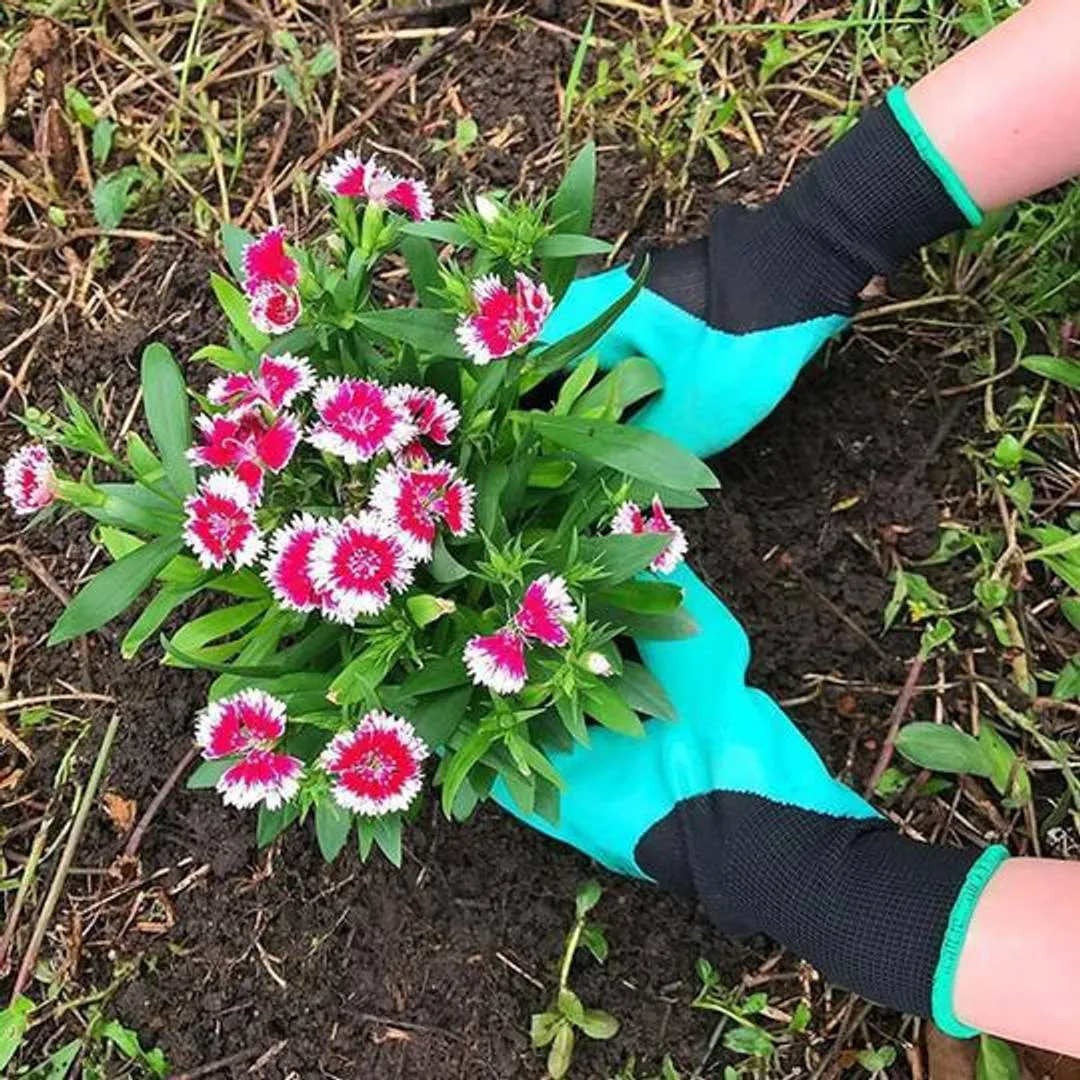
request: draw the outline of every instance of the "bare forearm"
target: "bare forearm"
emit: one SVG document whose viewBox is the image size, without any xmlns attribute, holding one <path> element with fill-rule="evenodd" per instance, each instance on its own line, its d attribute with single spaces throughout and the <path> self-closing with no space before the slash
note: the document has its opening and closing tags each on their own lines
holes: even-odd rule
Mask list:
<svg viewBox="0 0 1080 1080">
<path fill-rule="evenodd" d="M 1077 972 L 1080 968 L 1080 863 L 1040 859 L 1014 858 L 1003 864 L 987 885 L 974 912 L 959 964 L 954 989 L 954 1008 L 959 1018 L 973 1027 L 1019 1042 L 1080 1057 L 1080 992 L 1077 987 Z"/>
<path fill-rule="evenodd" d="M 974 201 L 984 210 L 994 209 L 1043 190 L 1080 173 L 1080 125 L 1076 121 L 1076 105 L 1080 97 L 1080 4 L 1075 0 L 1031 0 L 1023 9 L 920 81 L 908 93 L 909 104 L 935 146 L 960 177 Z"/>
</svg>

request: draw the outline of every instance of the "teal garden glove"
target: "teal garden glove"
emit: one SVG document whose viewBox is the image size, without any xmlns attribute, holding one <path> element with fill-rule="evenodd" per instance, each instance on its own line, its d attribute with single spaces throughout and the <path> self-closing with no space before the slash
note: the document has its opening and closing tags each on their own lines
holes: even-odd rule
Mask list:
<svg viewBox="0 0 1080 1080">
<path fill-rule="evenodd" d="M 675 641 L 637 641 L 643 660 L 668 693 L 678 719 L 646 721 L 646 737 L 637 740 L 602 728 L 590 729 L 590 746 L 550 755 L 565 783 L 558 826 L 536 815 L 522 815 L 500 782 L 494 793 L 501 805 L 539 831 L 570 844 L 616 872 L 644 878 L 699 902 L 720 929 L 733 933 L 763 932 L 810 961 L 832 980 L 891 1007 L 933 1018 L 944 1031 L 959 1035 L 970 1033 L 952 1014 L 952 983 L 971 913 L 987 880 L 1006 855 L 1002 847 L 979 852 L 924 845 L 904 837 L 855 793 L 831 777 L 809 743 L 768 695 L 745 684 L 750 644 L 728 608 L 685 565 L 665 579 L 683 587 L 688 611 L 702 629 L 697 637 Z"/>
<path fill-rule="evenodd" d="M 647 284 L 595 347 L 601 363 L 610 366 L 633 354 L 647 356 L 661 371 L 665 387 L 659 398 L 645 405 L 637 420 L 642 426 L 672 437 L 703 457 L 729 446 L 764 418 L 784 396 L 807 361 L 849 324 L 859 293 L 874 275 L 893 268 L 928 242 L 982 219 L 980 213 L 951 169 L 931 145 L 898 87 L 882 106 L 869 110 L 854 128 L 821 155 L 779 198 L 756 211 L 728 205 L 714 213 L 708 237 L 651 256 Z M 622 267 L 574 282 L 543 329 L 546 340 L 556 341 L 592 322 L 631 287 L 631 275 Z"/>
</svg>

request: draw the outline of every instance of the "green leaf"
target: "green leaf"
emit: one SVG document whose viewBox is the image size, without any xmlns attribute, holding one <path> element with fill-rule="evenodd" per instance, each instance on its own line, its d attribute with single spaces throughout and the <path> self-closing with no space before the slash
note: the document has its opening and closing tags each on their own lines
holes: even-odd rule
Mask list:
<svg viewBox="0 0 1080 1080">
<path fill-rule="evenodd" d="M 583 919 L 600 901 L 602 894 L 602 889 L 597 881 L 591 879 L 580 885 L 575 898 L 575 913 L 578 920 Z"/>
<path fill-rule="evenodd" d="M 723 1041 L 725 1047 L 733 1052 L 750 1056 L 762 1058 L 770 1056 L 773 1050 L 773 1042 L 767 1033 L 761 1029 L 753 1026 L 739 1026 L 728 1031 L 725 1035 Z"/>
<path fill-rule="evenodd" d="M 572 410 L 573 415 L 584 418 L 595 417 L 618 419 L 630 406 L 663 390 L 663 378 L 655 364 L 645 357 L 629 357 L 619 362 L 604 378 L 581 397 Z"/>
<path fill-rule="evenodd" d="M 117 229 L 128 210 L 132 208 L 137 200 L 133 192 L 136 185 L 146 181 L 143 172 L 138 165 L 129 165 L 111 174 L 99 178 L 94 186 L 92 200 L 95 219 L 99 227 L 106 232 Z"/>
<path fill-rule="evenodd" d="M 644 727 L 638 716 L 619 696 L 609 685 L 599 685 L 583 691 L 582 696 L 584 709 L 587 714 L 609 729 L 628 736 L 638 738 L 644 737 L 645 733 Z"/>
<path fill-rule="evenodd" d="M 533 412 L 526 415 L 533 428 L 544 438 L 579 456 L 596 461 L 631 477 L 650 483 L 689 490 L 715 488 L 719 486 L 718 480 L 706 464 L 675 443 L 652 432 L 626 426 L 611 421 L 589 420 L 576 417 L 559 417 Z"/>
<path fill-rule="evenodd" d="M 1080 597 L 1071 596 L 1060 599 L 1060 607 L 1061 613 L 1074 629 L 1080 630 Z"/>
<path fill-rule="evenodd" d="M 331 44 L 327 42 L 322 44 L 308 65 L 308 74 L 313 78 L 321 78 L 331 73 L 337 69 L 339 59 L 337 49 Z"/>
<path fill-rule="evenodd" d="M 205 584 L 192 586 L 166 585 L 151 599 L 127 633 L 121 643 L 121 655 L 126 660 L 132 659 L 148 638 L 155 634 L 172 612 L 203 589 Z"/>
<path fill-rule="evenodd" d="M 562 1080 L 567 1074 L 571 1065 L 574 1042 L 574 1029 L 569 1023 L 562 1021 L 557 1025 L 555 1034 L 548 1057 L 547 1066 L 549 1077 L 553 1080 Z"/>
<path fill-rule="evenodd" d="M 455 336 L 457 317 L 451 313 L 423 308 L 399 308 L 358 313 L 355 321 L 367 330 L 395 341 L 404 342 L 419 350 L 436 356 L 464 360 L 466 356 Z"/>
<path fill-rule="evenodd" d="M 1080 699 L 1080 653 L 1069 658 L 1056 679 L 1052 694 L 1053 698 L 1062 701 L 1072 701 Z"/>
<path fill-rule="evenodd" d="M 83 1047 L 82 1039 L 76 1038 L 62 1046 L 51 1054 L 43 1063 L 35 1067 L 23 1076 L 21 1080 L 65 1080 L 72 1064 Z M 83 1080 L 88 1080 L 85 1070 Z"/>
<path fill-rule="evenodd" d="M 551 410 L 553 415 L 568 415 L 572 407 L 581 395 L 588 387 L 599 367 L 598 362 L 595 357 L 590 357 L 577 366 L 559 388 L 557 399 Z"/>
<path fill-rule="evenodd" d="M 667 546 L 668 539 L 665 535 L 644 533 L 639 535 L 621 534 L 582 538 L 579 544 L 579 558 L 585 562 L 598 564 L 604 572 L 605 581 L 610 585 L 618 585 L 643 571 Z"/>
<path fill-rule="evenodd" d="M 104 166 L 111 152 L 114 134 L 117 126 L 113 120 L 106 118 L 102 118 L 93 125 L 92 142 L 92 155 L 95 166 L 99 168 Z"/>
<path fill-rule="evenodd" d="M 875 1049 L 864 1049 L 857 1054 L 857 1061 L 863 1068 L 872 1073 L 880 1072 L 890 1067 L 896 1060 L 896 1048 L 891 1045 L 885 1045 Z"/>
<path fill-rule="evenodd" d="M 663 615 L 649 615 L 623 611 L 609 606 L 595 599 L 590 606 L 590 616 L 601 623 L 606 622 L 622 627 L 626 632 L 635 638 L 646 640 L 681 640 L 696 636 L 700 633 L 700 627 L 684 606 L 669 614 Z"/>
<path fill-rule="evenodd" d="M 976 1080 L 1020 1080 L 1021 1070 L 1015 1052 L 1008 1043 L 989 1035 L 981 1035 L 978 1056 L 976 1060 L 975 1074 Z"/>
<path fill-rule="evenodd" d="M 235 330 L 250 347 L 259 352 L 265 351 L 270 343 L 270 337 L 256 328 L 250 319 L 247 300 L 237 287 L 216 273 L 211 273 L 211 286 L 224 313 Z"/>
<path fill-rule="evenodd" d="M 1031 795 L 1030 779 L 1022 762 L 1012 747 L 993 726 L 984 720 L 980 726 L 978 740 L 986 752 L 991 765 L 990 779 L 997 791 L 1005 797 L 1010 806 L 1024 806 L 1030 801 Z"/>
<path fill-rule="evenodd" d="M 433 555 L 429 568 L 431 574 L 435 581 L 445 584 L 461 580 L 469 575 L 470 571 L 455 559 L 450 553 L 445 544 L 444 538 L 440 535 L 436 537 L 433 551 Z"/>
<path fill-rule="evenodd" d="M 1080 389 L 1080 362 L 1068 358 L 1049 356 L 1032 356 L 1021 359 L 1021 366 L 1030 371 L 1045 378 L 1055 381 L 1072 389 Z"/>
<path fill-rule="evenodd" d="M 353 821 L 353 814 L 338 805 L 328 794 L 316 804 L 315 820 L 317 838 L 321 854 L 328 864 L 334 861 L 346 843 Z"/>
<path fill-rule="evenodd" d="M 419 736 L 429 747 L 438 748 L 444 745 L 454 733 L 464 717 L 473 694 L 473 687 L 468 685 L 438 694 L 428 695 L 416 704 L 405 709 L 404 714 L 410 721 Z"/>
<path fill-rule="evenodd" d="M 34 1007 L 33 1000 L 23 995 L 19 995 L 4 1009 L 0 1013 L 0 1067 L 4 1067 L 11 1062 L 29 1026 L 29 1017 Z"/>
<path fill-rule="evenodd" d="M 473 766 L 477 764 L 495 740 L 498 734 L 495 730 L 480 727 L 473 731 L 447 761 L 447 767 L 442 779 L 441 803 L 443 811 L 447 818 L 451 818 L 455 800 Z"/>
<path fill-rule="evenodd" d="M 231 635 L 255 621 L 267 611 L 269 603 L 266 597 L 216 609 L 194 619 L 182 626 L 173 636 L 170 643 L 174 650 L 193 655 L 210 643 Z"/>
<path fill-rule="evenodd" d="M 272 811 L 267 809 L 265 804 L 261 804 L 259 810 L 256 831 L 256 838 L 257 846 L 261 848 L 268 846 L 292 824 L 299 816 L 299 809 L 296 802 L 290 802 Z"/>
<path fill-rule="evenodd" d="M 586 925 L 581 928 L 580 944 L 601 964 L 605 963 L 609 953 L 609 943 L 603 932 L 597 927 L 593 925 Z"/>
<path fill-rule="evenodd" d="M 568 233 L 556 233 L 541 239 L 534 248 L 534 254 L 544 259 L 558 260 L 586 256 L 607 254 L 613 250 L 612 244 L 590 236 Z"/>
<path fill-rule="evenodd" d="M 676 720 L 676 711 L 662 686 L 646 667 L 633 661 L 624 661 L 622 673 L 611 677 L 607 685 L 631 708 L 647 716 L 668 720 Z"/>
<path fill-rule="evenodd" d="M 229 222 L 223 222 L 221 228 L 221 241 L 226 260 L 237 283 L 245 280 L 244 249 L 255 240 L 254 236 L 247 231 Z"/>
<path fill-rule="evenodd" d="M 104 496 L 104 502 L 99 506 L 87 505 L 80 507 L 89 516 L 102 524 L 159 535 L 179 534 L 183 524 L 183 516 L 177 504 L 139 484 L 104 483 L 96 486 L 96 492 Z"/>
<path fill-rule="evenodd" d="M 541 1048 L 547 1045 L 554 1039 L 559 1026 L 562 1021 L 560 1016 L 556 1013 L 550 1012 L 532 1014 L 530 1025 L 530 1035 L 532 1046 L 537 1049 Z"/>
<path fill-rule="evenodd" d="M 458 650 L 456 655 L 445 655 L 429 661 L 422 667 L 405 678 L 400 687 L 401 694 L 406 697 L 414 697 L 438 692 L 471 683 Z"/>
<path fill-rule="evenodd" d="M 577 994 L 567 987 L 563 987 L 558 990 L 557 1001 L 557 1008 L 562 1015 L 573 1023 L 578 1023 L 584 1017 L 584 1007 Z"/>
<path fill-rule="evenodd" d="M 375 819 L 373 825 L 373 833 L 375 842 L 388 860 L 394 867 L 400 869 L 402 862 L 402 824 L 400 815 L 393 814 L 383 816 Z"/>
<path fill-rule="evenodd" d="M 236 762 L 237 758 L 222 758 L 211 760 L 203 760 L 190 774 L 185 785 L 188 790 L 197 790 L 214 788 L 227 770 Z"/>
<path fill-rule="evenodd" d="M 606 1040 L 615 1036 L 619 1029 L 619 1021 L 613 1016 L 605 1011 L 596 1009 L 587 1009 L 584 1014 L 578 1026 L 588 1037 L 597 1040 Z"/>
<path fill-rule="evenodd" d="M 964 773 L 986 777 L 991 775 L 993 766 L 987 751 L 976 739 L 947 725 L 940 725 L 928 722 L 917 722 L 906 725 L 899 733 L 896 740 L 896 749 L 908 760 L 920 767 L 947 773 Z"/>
<path fill-rule="evenodd" d="M 437 308 L 446 302 L 440 291 L 441 279 L 440 265 L 437 254 L 430 240 L 418 236 L 404 235 L 401 241 L 400 249 L 408 267 L 411 280 L 421 305 L 427 308 Z"/>
<path fill-rule="evenodd" d="M 600 600 L 612 606 L 623 610 L 645 614 L 667 614 L 675 611 L 681 605 L 683 598 L 683 590 L 677 586 L 657 581 L 631 580 L 602 590 L 596 595 Z"/>
<path fill-rule="evenodd" d="M 550 213 L 558 233 L 586 235 L 591 231 L 596 181 L 596 146 L 590 140 L 583 147 L 571 164 L 552 198 Z M 573 279 L 576 267 L 576 259 L 571 257 L 559 259 L 547 258 L 542 267 L 543 277 L 556 299 L 560 299 Z"/>
<path fill-rule="evenodd" d="M 453 222 L 445 221 L 409 222 L 402 227 L 402 231 L 405 235 L 423 238 L 457 246 L 468 246 L 472 243 L 468 232 L 462 227 Z"/>
<path fill-rule="evenodd" d="M 523 391 L 530 389 L 575 360 L 587 353 L 612 326 L 636 298 L 644 284 L 648 268 L 646 259 L 641 270 L 625 293 L 606 310 L 576 332 L 550 345 L 531 358 L 521 383 Z"/>
<path fill-rule="evenodd" d="M 99 572 L 71 601 L 52 629 L 47 643 L 57 645 L 97 629 L 124 611 L 151 582 L 157 574 L 181 549 L 183 542 L 180 536 L 155 539 Z"/>
<path fill-rule="evenodd" d="M 538 460 L 531 466 L 527 475 L 527 485 L 532 488 L 543 490 L 556 490 L 564 486 L 577 470 L 576 464 L 568 460 L 552 458 L 543 458 Z"/>
<path fill-rule="evenodd" d="M 219 345 L 207 345 L 193 353 L 190 358 L 191 362 L 206 361 L 223 370 L 231 372 L 247 372 L 252 370 L 253 366 L 250 360 L 242 354 Z"/>
<path fill-rule="evenodd" d="M 156 445 L 161 455 L 167 478 L 178 495 L 183 496 L 195 489 L 195 473 L 186 455 L 192 441 L 191 421 L 186 386 L 182 372 L 167 348 L 159 343 L 152 343 L 143 350 L 141 365 L 141 381 L 146 418 Z"/>
<path fill-rule="evenodd" d="M 92 129 L 98 121 L 97 114 L 89 100 L 82 92 L 75 87 L 69 85 L 64 87 L 64 93 L 65 103 L 72 116 L 84 127 Z"/>
</svg>

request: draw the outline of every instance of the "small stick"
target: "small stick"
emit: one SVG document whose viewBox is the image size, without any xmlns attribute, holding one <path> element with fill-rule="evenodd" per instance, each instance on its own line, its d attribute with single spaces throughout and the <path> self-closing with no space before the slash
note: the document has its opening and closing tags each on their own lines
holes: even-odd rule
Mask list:
<svg viewBox="0 0 1080 1080">
<path fill-rule="evenodd" d="M 37 867 L 45 848 L 54 818 L 53 808 L 51 804 L 54 800 L 50 800 L 50 806 L 42 820 L 21 875 L 20 883 L 0 941 L 0 974 L 6 974 L 8 967 L 8 956 L 23 908 L 36 874 Z"/>
<path fill-rule="evenodd" d="M 271 182 L 273 172 L 277 165 L 283 151 L 285 142 L 291 127 L 293 116 L 293 107 L 290 101 L 287 105 L 285 114 L 276 134 L 270 153 L 249 198 L 236 221 L 237 227 L 243 227 L 255 208 L 267 184 Z"/>
<path fill-rule="evenodd" d="M 191 745 L 155 795 L 127 841 L 123 854 L 126 858 L 136 856 L 147 829 L 167 797 L 199 752 L 199 746 Z"/>
<path fill-rule="evenodd" d="M 915 695 L 916 686 L 924 664 L 925 659 L 920 652 L 912 662 L 902 690 L 894 706 L 890 720 L 890 727 L 877 761 L 864 789 L 868 796 L 873 793 L 891 761 L 899 728 L 909 709 Z"/>
<path fill-rule="evenodd" d="M 60 898 L 88 817 L 102 779 L 110 751 L 120 724 L 121 714 L 117 711 L 110 721 L 103 738 L 88 782 L 77 810 L 70 834 L 59 861 L 13 987 L 11 1001 L 17 998 L 30 982 L 39 951 Z"/>
</svg>

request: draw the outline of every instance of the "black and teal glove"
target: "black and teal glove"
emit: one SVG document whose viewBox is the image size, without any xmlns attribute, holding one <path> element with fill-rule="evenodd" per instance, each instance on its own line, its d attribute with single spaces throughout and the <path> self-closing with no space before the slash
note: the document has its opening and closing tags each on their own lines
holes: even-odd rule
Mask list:
<svg viewBox="0 0 1080 1080">
<path fill-rule="evenodd" d="M 869 110 L 853 129 L 825 152 L 775 201 L 757 210 L 725 205 L 714 216 L 708 237 L 669 251 L 653 253 L 647 285 L 595 348 L 601 363 L 609 366 L 631 355 L 645 355 L 657 365 L 664 378 L 664 392 L 642 409 L 640 425 L 672 436 L 703 457 L 729 446 L 763 419 L 788 391 L 802 367 L 851 321 L 859 293 L 874 275 L 892 269 L 926 243 L 982 219 L 954 172 L 930 143 L 898 87 L 881 107 Z M 627 268 L 622 267 L 574 282 L 544 328 L 544 338 L 554 342 L 583 327 L 612 305 L 632 284 Z"/>
<path fill-rule="evenodd" d="M 590 745 L 551 757 L 566 784 L 557 827 L 536 815 L 522 816 L 503 786 L 494 791 L 501 805 L 539 831 L 566 842 L 614 871 L 647 879 L 701 903 L 716 925 L 730 933 L 763 932 L 811 962 L 830 979 L 884 1005 L 932 1018 L 946 1033 L 971 1034 L 952 1013 L 952 985 L 970 916 L 986 882 L 1006 855 L 1003 848 L 975 851 L 929 846 L 906 838 L 855 793 L 831 777 L 815 751 L 769 696 L 745 684 L 750 644 L 726 606 L 687 567 L 666 578 L 685 589 L 685 604 L 702 631 L 695 637 L 677 641 L 638 641 L 641 657 L 668 693 L 678 719 L 647 721 L 645 738 L 635 739 L 602 728 L 590 729 Z"/>
</svg>

